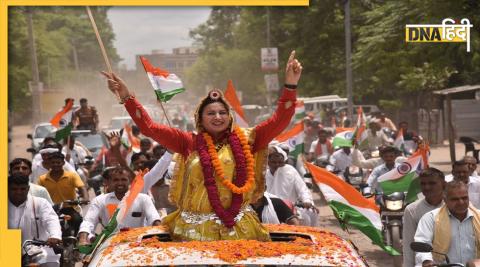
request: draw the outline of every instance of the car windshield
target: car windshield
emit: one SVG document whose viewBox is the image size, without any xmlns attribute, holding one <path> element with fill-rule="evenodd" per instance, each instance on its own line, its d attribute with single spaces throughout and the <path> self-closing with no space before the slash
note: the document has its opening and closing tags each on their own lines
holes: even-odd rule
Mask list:
<svg viewBox="0 0 480 267">
<path fill-rule="evenodd" d="M 75 140 L 82 143 L 82 144 L 90 150 L 95 150 L 100 148 L 104 145 L 104 141 L 101 135 L 99 134 L 90 134 L 84 135 L 80 134 L 75 136 Z"/>
<path fill-rule="evenodd" d="M 34 138 L 46 138 L 44 137 L 52 136 L 54 131 L 55 131 L 55 127 L 51 125 L 41 125 L 43 126 L 38 126 L 35 131 Z"/>
</svg>

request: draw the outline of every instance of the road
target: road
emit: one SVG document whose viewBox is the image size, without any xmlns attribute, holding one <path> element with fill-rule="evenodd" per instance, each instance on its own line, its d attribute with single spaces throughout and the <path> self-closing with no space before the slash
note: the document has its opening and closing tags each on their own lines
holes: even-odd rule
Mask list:
<svg viewBox="0 0 480 267">
<path fill-rule="evenodd" d="M 357 230 L 353 229 L 349 229 L 349 233 L 342 230 L 333 214 L 331 210 L 321 198 L 321 196 L 315 193 L 316 204 L 320 211 L 320 227 L 327 229 L 341 236 L 346 239 L 350 239 L 358 248 L 361 255 L 365 257 L 370 266 L 393 266 L 393 258 L 390 256 L 377 246 L 372 244 L 370 240 L 367 237 Z M 9 145 L 9 160 L 19 157 L 31 158 L 31 154 L 25 151 L 30 146 L 30 140 L 26 138 L 26 135 L 32 131 L 32 126 L 15 126 L 12 130 L 12 141 Z M 439 145 L 431 148 L 430 162 L 432 166 L 440 169 L 445 173 L 449 173 L 451 169 L 449 150 L 448 145 Z M 463 144 L 457 142 L 456 147 L 457 160 L 463 156 L 464 150 Z"/>
</svg>

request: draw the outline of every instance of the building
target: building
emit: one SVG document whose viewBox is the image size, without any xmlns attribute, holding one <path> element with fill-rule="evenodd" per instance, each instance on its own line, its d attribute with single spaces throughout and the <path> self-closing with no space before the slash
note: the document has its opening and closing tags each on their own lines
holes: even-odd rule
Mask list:
<svg viewBox="0 0 480 267">
<path fill-rule="evenodd" d="M 198 49 L 191 47 L 180 47 L 173 49 L 172 53 L 166 53 L 162 50 L 153 50 L 151 54 L 139 55 L 137 56 L 142 56 L 148 59 L 153 66 L 161 68 L 166 70 L 177 75 L 182 79 L 184 77 L 184 73 L 187 68 L 193 65 L 196 60 L 198 56 Z M 140 61 L 137 61 L 136 66 L 137 70 L 143 70 L 143 67 Z"/>
</svg>

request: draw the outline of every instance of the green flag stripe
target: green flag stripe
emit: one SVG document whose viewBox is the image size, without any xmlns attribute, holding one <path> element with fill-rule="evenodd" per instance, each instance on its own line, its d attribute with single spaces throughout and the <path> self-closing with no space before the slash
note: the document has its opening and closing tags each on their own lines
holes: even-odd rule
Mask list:
<svg viewBox="0 0 480 267">
<path fill-rule="evenodd" d="M 184 91 L 185 91 L 185 88 L 180 88 L 167 92 L 164 93 L 159 90 L 154 90 L 155 93 L 157 97 L 157 99 L 162 100 L 160 101 L 165 102 L 169 100 L 175 95 Z"/>
<path fill-rule="evenodd" d="M 359 230 L 373 241 L 373 243 L 379 246 L 391 255 L 401 255 L 394 248 L 390 246 L 386 246 L 383 241 L 382 232 L 376 228 L 374 226 L 367 217 L 363 215 L 358 211 L 350 206 L 340 202 L 332 200 L 333 201 L 329 201 L 329 205 L 332 209 L 335 215 L 339 220 L 341 224 L 345 224 L 353 226 Z"/>
<path fill-rule="evenodd" d="M 289 153 L 291 155 L 295 158 L 297 158 L 302 152 L 303 154 L 304 147 L 304 143 L 301 143 L 296 145 L 294 150 Z"/>
<path fill-rule="evenodd" d="M 73 126 L 73 125 L 74 124 L 70 123 L 65 127 L 56 131 L 55 136 L 55 142 L 59 142 L 60 140 L 65 139 L 69 136 L 70 136 Z"/>
<path fill-rule="evenodd" d="M 333 141 L 332 143 L 333 147 L 342 147 L 346 146 L 347 147 L 351 147 L 352 145 L 352 140 L 343 138 L 341 137 L 334 137 Z"/>
<path fill-rule="evenodd" d="M 417 195 L 421 192 L 420 183 L 420 179 L 417 177 L 411 181 L 407 194 L 406 199 L 407 203 L 415 202 L 414 201 L 418 199 Z"/>
<path fill-rule="evenodd" d="M 380 186 L 385 194 L 390 194 L 396 192 L 407 192 L 412 181 L 416 176 L 416 172 L 414 172 L 414 171 L 407 174 L 400 178 L 393 180 L 389 180 L 381 182 L 380 181 Z"/>
</svg>

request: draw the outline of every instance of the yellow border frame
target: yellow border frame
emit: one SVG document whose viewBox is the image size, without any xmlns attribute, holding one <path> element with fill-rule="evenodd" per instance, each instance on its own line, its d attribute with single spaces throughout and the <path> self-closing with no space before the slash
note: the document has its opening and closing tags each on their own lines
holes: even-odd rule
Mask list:
<svg viewBox="0 0 480 267">
<path fill-rule="evenodd" d="M 138 1 L 128 0 L 107 0 L 103 1 L 95 0 L 75 1 L 55 0 L 40 0 L 36 1 L 28 0 L 0 0 L 0 6 L 1 14 L 0 27 L 3 38 L 0 47 L 0 71 L 1 75 L 0 82 L 0 140 L 6 141 L 8 137 L 7 126 L 8 113 L 7 92 L 8 88 L 7 84 L 8 76 L 8 22 L 8 6 L 51 6 L 55 5 L 74 6 L 96 5 L 109 6 L 309 6 L 309 0 L 174 0 L 142 0 Z M 3 198 L 0 202 L 0 266 L 20 266 L 21 262 L 20 255 L 20 231 L 16 230 L 8 230 L 7 194 L 8 152 L 8 144 L 0 146 L 0 162 L 2 162 L 2 177 L 0 180 L 0 194 Z"/>
</svg>

